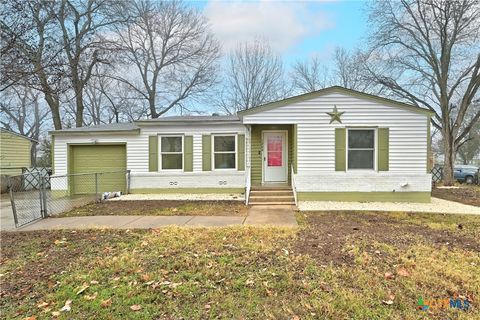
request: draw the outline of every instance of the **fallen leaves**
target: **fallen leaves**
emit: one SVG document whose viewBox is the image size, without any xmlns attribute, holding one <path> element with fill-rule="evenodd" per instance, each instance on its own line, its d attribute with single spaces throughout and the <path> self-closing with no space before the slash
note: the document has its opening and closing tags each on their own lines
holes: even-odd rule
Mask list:
<svg viewBox="0 0 480 320">
<path fill-rule="evenodd" d="M 94 300 L 97 298 L 98 292 L 93 293 L 95 294 L 90 295 L 86 295 L 85 294 L 84 299 L 89 301 Z"/>
<path fill-rule="evenodd" d="M 90 286 L 86 284 L 83 284 L 81 288 L 80 286 L 80 288 L 76 293 L 76 295 L 79 295 L 86 291 Z"/>
<path fill-rule="evenodd" d="M 142 309 L 141 305 L 136 304 L 131 306 L 130 305 L 130 309 L 133 311 L 138 311 Z"/>
<path fill-rule="evenodd" d="M 384 274 L 384 278 L 387 280 L 391 280 L 395 279 L 395 277 L 393 273 L 391 272 L 387 272 Z"/>
<path fill-rule="evenodd" d="M 70 312 L 71 310 L 71 308 L 72 300 L 68 300 L 64 303 L 66 304 L 60 309 L 60 312 Z"/>
<path fill-rule="evenodd" d="M 110 298 L 106 300 L 104 300 L 102 301 L 100 305 L 101 305 L 102 308 L 107 308 L 111 306 L 112 304 L 112 299 Z"/>
<path fill-rule="evenodd" d="M 386 305 L 392 305 L 394 303 L 395 295 L 391 293 L 389 293 L 384 301 L 383 299 L 382 302 L 382 303 Z"/>
<path fill-rule="evenodd" d="M 410 273 L 404 268 L 400 268 L 397 270 L 397 274 L 400 276 L 405 277 L 409 277 L 410 275 Z"/>
<path fill-rule="evenodd" d="M 58 246 L 59 245 L 65 244 L 67 243 L 67 239 L 65 238 L 60 239 L 62 240 L 58 240 L 58 239 L 54 241 L 54 244 Z"/>
</svg>

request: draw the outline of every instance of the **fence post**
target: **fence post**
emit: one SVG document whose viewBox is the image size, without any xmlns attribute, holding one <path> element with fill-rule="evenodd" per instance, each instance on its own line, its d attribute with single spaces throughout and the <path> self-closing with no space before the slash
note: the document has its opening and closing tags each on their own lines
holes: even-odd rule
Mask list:
<svg viewBox="0 0 480 320">
<path fill-rule="evenodd" d="M 98 173 L 95 173 L 95 187 L 96 201 L 98 202 L 100 199 L 98 193 Z"/>
<path fill-rule="evenodd" d="M 48 216 L 47 200 L 46 191 L 46 182 L 47 176 L 42 176 L 42 174 L 40 174 L 41 186 L 41 193 L 43 201 L 43 218 L 47 218 Z"/>
<path fill-rule="evenodd" d="M 13 186 L 11 181 L 11 177 L 8 177 L 7 180 L 7 186 L 9 190 L 10 197 L 12 209 L 12 214 L 13 212 L 15 226 L 18 227 L 18 220 L 17 215 L 14 198 Z"/>
</svg>

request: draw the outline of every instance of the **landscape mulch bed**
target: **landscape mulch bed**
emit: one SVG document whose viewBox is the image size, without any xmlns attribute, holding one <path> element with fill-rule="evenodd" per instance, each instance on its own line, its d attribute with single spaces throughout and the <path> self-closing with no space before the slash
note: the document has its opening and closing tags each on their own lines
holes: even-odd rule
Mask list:
<svg viewBox="0 0 480 320">
<path fill-rule="evenodd" d="M 312 256 L 319 264 L 354 265 L 353 256 L 344 250 L 347 243 L 365 243 L 366 251 L 373 255 L 377 251 L 372 243 L 383 243 L 401 250 L 406 250 L 415 243 L 425 242 L 436 247 L 447 246 L 452 249 L 458 248 L 480 252 L 480 239 L 474 239 L 466 235 L 455 234 L 451 231 L 433 229 L 425 226 L 402 222 L 383 213 L 375 213 L 369 214 L 350 212 L 342 213 L 333 211 L 322 213 L 305 213 L 305 217 L 308 224 L 304 229 L 299 232 L 298 240 L 293 247 L 295 252 Z"/>
<path fill-rule="evenodd" d="M 194 201 L 172 200 L 134 200 L 120 201 L 106 201 L 87 205 L 56 216 L 57 217 L 86 216 L 90 216 L 129 215 L 141 215 L 164 216 L 180 215 L 193 216 L 246 216 L 248 208 L 242 201 Z"/>
<path fill-rule="evenodd" d="M 447 200 L 454 201 L 469 205 L 480 206 L 480 187 L 476 187 L 472 186 L 472 187 L 448 188 L 432 188 L 432 196 L 435 197 Z"/>
</svg>

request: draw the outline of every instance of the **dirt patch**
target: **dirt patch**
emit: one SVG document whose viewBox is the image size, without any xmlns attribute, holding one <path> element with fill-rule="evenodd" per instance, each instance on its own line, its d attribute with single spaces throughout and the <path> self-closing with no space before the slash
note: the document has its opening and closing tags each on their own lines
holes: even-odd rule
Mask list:
<svg viewBox="0 0 480 320">
<path fill-rule="evenodd" d="M 362 243 L 366 244 L 365 250 L 371 254 L 379 254 L 374 244 L 382 243 L 400 250 L 407 249 L 412 245 L 423 241 L 437 247 L 446 246 L 452 249 L 458 248 L 480 252 L 480 240 L 471 238 L 467 236 L 454 234 L 453 231 L 432 229 L 426 226 L 407 223 L 391 217 L 386 214 L 375 213 L 337 212 L 315 213 L 305 213 L 307 226 L 299 232 L 298 239 L 294 247 L 295 252 L 312 256 L 319 264 L 354 265 L 354 258 L 345 247 L 350 243 Z"/>
<path fill-rule="evenodd" d="M 86 205 L 56 216 L 57 217 L 85 216 L 114 215 L 140 215 L 163 216 L 171 216 L 175 215 L 184 216 L 246 216 L 248 208 L 240 201 L 190 201 L 168 200 L 130 200 L 128 201 L 108 201 Z"/>
<path fill-rule="evenodd" d="M 472 187 L 448 188 L 432 188 L 432 196 L 435 197 L 447 200 L 454 201 L 469 205 L 480 206 L 480 187 L 470 186 Z"/>
<path fill-rule="evenodd" d="M 36 287 L 39 283 L 47 282 L 48 288 L 54 288 L 57 284 L 52 278 L 68 269 L 70 265 L 86 254 L 86 248 L 88 248 L 88 254 L 92 256 L 104 256 L 114 251 L 120 243 L 136 241 L 141 238 L 143 231 L 131 232 L 108 230 L 90 230 L 81 232 L 69 231 L 59 231 L 9 232 L 0 232 L 0 239 L 2 246 L 2 253 L 0 259 L 0 265 L 7 265 L 14 266 L 9 270 L 4 271 L 0 293 L 0 306 L 6 303 L 11 303 L 17 299 L 27 296 L 35 300 L 41 298 L 43 293 Z M 23 263 L 17 265 L 11 261 L 22 261 Z M 93 241 L 95 245 L 91 246 Z"/>
</svg>

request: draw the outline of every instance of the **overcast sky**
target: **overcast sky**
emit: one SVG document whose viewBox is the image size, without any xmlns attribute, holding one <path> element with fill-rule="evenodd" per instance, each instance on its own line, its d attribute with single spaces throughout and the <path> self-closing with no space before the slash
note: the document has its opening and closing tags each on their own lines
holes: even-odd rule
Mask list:
<svg viewBox="0 0 480 320">
<path fill-rule="evenodd" d="M 238 41 L 250 40 L 259 37 L 268 39 L 272 47 L 279 53 L 283 55 L 287 63 L 293 60 L 305 58 L 314 55 L 323 56 L 327 59 L 337 45 L 349 49 L 361 45 L 366 31 L 366 18 L 363 12 L 364 2 L 360 1 L 315 1 L 309 2 L 287 1 L 202 1 L 192 3 L 203 10 L 211 23 L 213 30 L 227 52 L 235 46 Z"/>
</svg>

